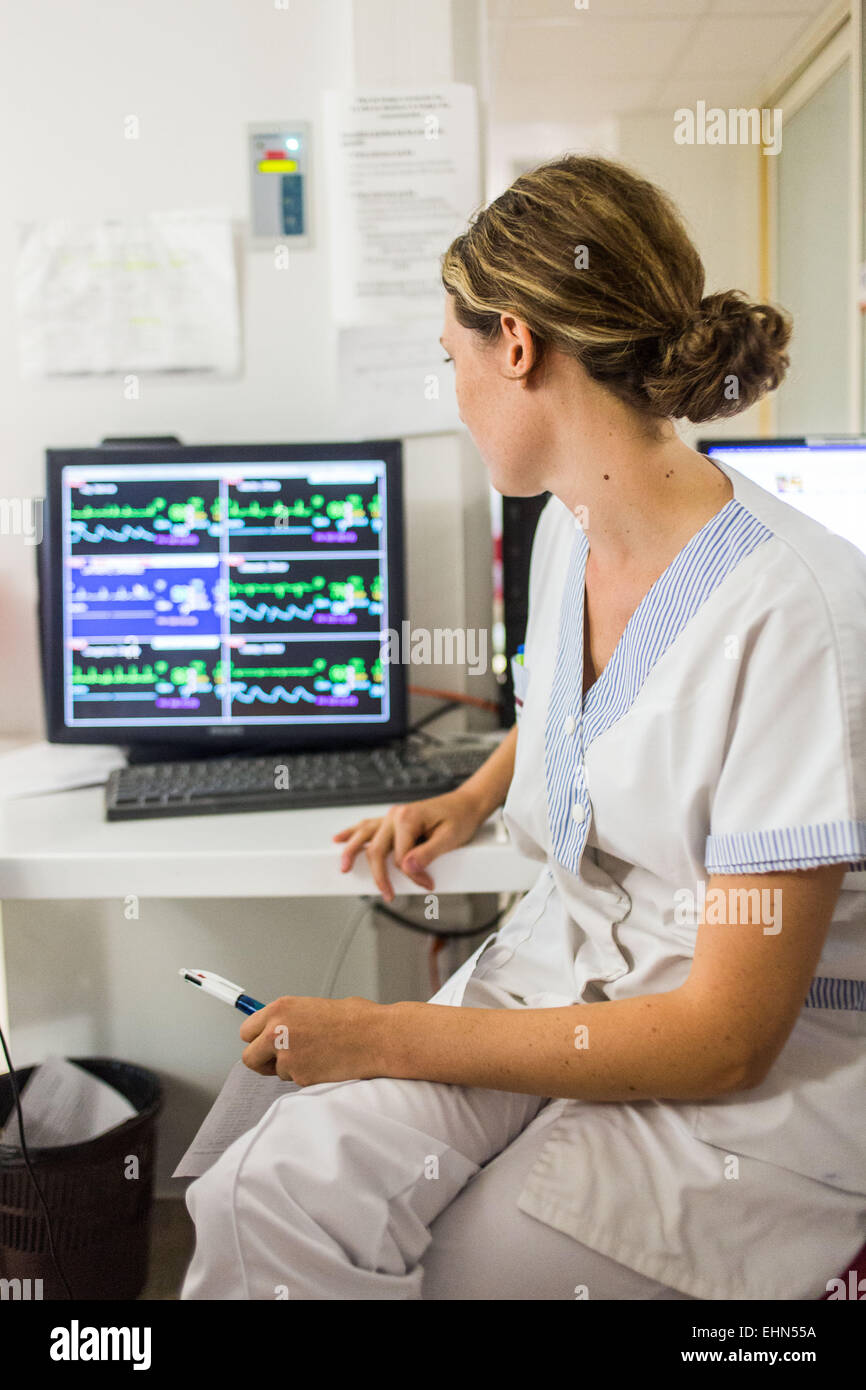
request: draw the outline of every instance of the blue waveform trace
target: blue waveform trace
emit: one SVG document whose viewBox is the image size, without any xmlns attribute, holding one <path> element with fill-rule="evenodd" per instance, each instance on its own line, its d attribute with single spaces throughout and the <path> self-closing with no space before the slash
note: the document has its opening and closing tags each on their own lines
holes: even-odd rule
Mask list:
<svg viewBox="0 0 866 1390">
<path fill-rule="evenodd" d="M 268 704 L 275 704 L 280 701 L 295 705 L 300 701 L 305 701 L 309 703 L 316 703 L 316 697 L 304 688 L 296 685 L 290 693 L 281 685 L 276 686 L 269 692 L 265 692 L 258 684 L 248 688 L 245 684 L 233 684 L 228 688 L 232 699 L 244 704 L 250 704 L 258 700 Z"/>
<path fill-rule="evenodd" d="M 155 534 L 147 528 L 126 523 L 117 531 L 99 522 L 92 532 L 85 522 L 70 521 L 70 531 L 72 542 L 86 540 L 95 543 L 101 540 L 110 540 L 125 544 L 130 540 L 142 540 L 151 541 L 155 540 Z"/>
<path fill-rule="evenodd" d="M 229 613 L 232 623 L 241 623 L 249 621 L 256 623 L 266 622 L 270 623 L 298 619 L 310 621 L 318 611 L 329 611 L 339 616 L 351 613 L 355 609 L 366 610 L 371 606 L 368 599 L 360 598 L 350 605 L 313 600 L 310 604 L 300 607 L 291 602 L 285 609 L 261 601 L 254 609 L 248 605 L 245 600 L 235 599 L 229 601 Z"/>
<path fill-rule="evenodd" d="M 164 542 L 164 535 L 157 535 L 155 531 L 139 526 L 126 523 L 119 529 L 114 529 L 99 522 L 92 531 L 85 522 L 69 521 L 71 544 L 83 541 L 88 541 L 95 544 L 107 540 L 125 544 L 133 540 L 157 543 Z M 188 539 L 191 544 L 198 544 L 199 537 L 194 530 L 183 528 L 172 529 L 168 534 L 175 540 Z"/>
</svg>

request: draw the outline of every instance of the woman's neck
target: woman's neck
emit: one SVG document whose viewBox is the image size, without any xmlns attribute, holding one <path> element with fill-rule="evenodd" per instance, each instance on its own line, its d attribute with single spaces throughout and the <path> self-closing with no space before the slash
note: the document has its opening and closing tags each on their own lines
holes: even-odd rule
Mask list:
<svg viewBox="0 0 866 1390">
<path fill-rule="evenodd" d="M 548 488 L 573 512 L 588 535 L 595 573 L 632 573 L 636 577 L 662 569 L 691 537 L 734 496 L 729 478 L 708 459 L 689 448 L 669 427 L 664 439 L 656 441 L 611 431 L 583 437 L 577 450 L 563 451 L 549 471 Z"/>
</svg>

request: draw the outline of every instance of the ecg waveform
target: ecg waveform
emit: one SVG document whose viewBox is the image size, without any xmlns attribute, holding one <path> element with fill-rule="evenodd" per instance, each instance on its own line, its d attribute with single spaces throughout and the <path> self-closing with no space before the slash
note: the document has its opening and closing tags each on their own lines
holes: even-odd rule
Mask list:
<svg viewBox="0 0 866 1390">
<path fill-rule="evenodd" d="M 127 503 L 112 503 L 98 507 L 91 504 L 71 506 L 69 519 L 77 521 L 103 521 L 107 520 L 152 519 L 156 525 L 175 524 L 207 524 L 209 518 L 203 498 L 199 496 L 188 497 L 183 501 L 170 501 L 164 497 L 158 496 L 143 506 L 136 507 Z M 219 498 L 211 509 L 218 505 Z"/>
<path fill-rule="evenodd" d="M 347 658 L 336 660 L 317 654 L 304 661 L 292 661 L 294 644 L 285 644 L 283 659 L 260 664 L 256 662 L 257 647 L 253 646 L 248 657 L 232 661 L 229 676 L 229 690 L 232 702 L 254 713 L 284 706 L 304 706 L 308 711 L 329 715 L 342 708 L 356 713 L 380 710 L 383 694 L 383 672 L 378 642 L 370 644 L 363 642 L 364 652 L 358 652 L 356 643 Z"/>
<path fill-rule="evenodd" d="M 157 491 L 153 482 L 126 479 L 121 483 L 102 484 L 97 496 L 84 485 L 70 490 L 68 530 L 71 553 L 124 553 L 140 548 L 152 552 L 159 549 L 214 551 L 219 549 L 220 530 L 217 515 L 219 504 L 219 483 L 215 480 L 206 480 L 192 492 L 189 483 L 168 482 Z"/>
<path fill-rule="evenodd" d="M 116 573 L 109 566 L 85 561 L 85 568 L 73 571 L 67 586 L 66 599 L 73 637 L 103 639 L 173 632 L 183 632 L 197 636 L 219 634 L 220 614 L 217 594 L 219 571 L 216 563 L 198 569 L 178 566 L 162 568 L 146 561 L 138 562 L 134 573 L 131 565 L 115 561 Z"/>
<path fill-rule="evenodd" d="M 146 662 L 140 666 L 135 663 L 116 663 L 112 666 L 101 667 L 92 663 L 86 667 L 73 662 L 72 675 L 75 684 L 88 690 L 101 687 L 151 687 L 158 693 L 172 694 L 178 691 L 192 693 L 213 688 L 215 668 L 209 668 L 205 660 L 195 659 L 183 664 L 173 665 L 165 660 Z"/>
<path fill-rule="evenodd" d="M 159 532 L 137 525 L 125 523 L 119 528 L 114 528 L 99 522 L 94 526 L 75 520 L 70 520 L 70 532 L 73 545 L 85 542 L 96 544 L 107 540 L 126 545 L 133 541 L 138 541 L 146 544 L 183 545 L 195 548 L 199 543 L 199 537 L 197 533 L 186 528 L 166 528 L 166 532 Z"/>
<path fill-rule="evenodd" d="M 246 503 L 236 495 L 230 497 L 227 510 L 229 519 L 234 521 L 275 523 L 282 518 L 287 524 L 303 524 L 314 529 L 334 526 L 340 528 L 367 526 L 381 517 L 381 500 L 377 492 L 365 499 L 361 492 L 354 491 L 344 496 L 327 498 L 323 493 L 314 493 L 311 497 L 295 496 L 290 503 L 282 499 L 272 503 L 262 503 L 258 499 Z"/>
<path fill-rule="evenodd" d="M 207 651 L 175 648 L 164 652 L 148 644 L 113 645 L 104 643 L 87 645 L 71 662 L 70 689 L 73 707 L 80 716 L 89 719 L 102 718 L 125 722 L 135 718 L 157 718 L 169 715 L 182 718 L 219 717 L 221 700 L 217 689 L 220 647 L 217 640 Z"/>
<path fill-rule="evenodd" d="M 231 548 L 249 550 L 282 548 L 312 551 L 330 547 L 341 550 L 378 550 L 382 543 L 380 535 L 383 525 L 382 498 L 375 482 L 355 485 L 330 484 L 319 487 L 299 484 L 297 479 L 262 480 L 258 483 L 247 481 L 229 486 L 225 519 Z"/>
<path fill-rule="evenodd" d="M 213 523 L 204 508 L 203 498 L 189 497 L 185 502 L 169 504 L 165 498 L 159 497 L 142 509 L 120 504 L 98 508 L 90 506 L 71 509 L 69 522 L 72 544 L 86 542 L 97 544 L 107 539 L 125 546 L 136 540 L 148 544 L 181 544 L 198 545 L 201 530 L 212 532 Z M 131 518 L 149 519 L 151 526 L 145 526 Z"/>
<path fill-rule="evenodd" d="M 315 569 L 311 562 L 293 562 L 286 567 L 296 578 L 275 578 L 231 580 L 228 589 L 228 612 L 233 631 L 248 631 L 262 626 L 283 632 L 347 628 L 370 631 L 378 630 L 384 608 L 382 600 L 382 581 L 376 561 L 368 561 L 364 573 L 354 573 L 331 578 Z"/>
</svg>

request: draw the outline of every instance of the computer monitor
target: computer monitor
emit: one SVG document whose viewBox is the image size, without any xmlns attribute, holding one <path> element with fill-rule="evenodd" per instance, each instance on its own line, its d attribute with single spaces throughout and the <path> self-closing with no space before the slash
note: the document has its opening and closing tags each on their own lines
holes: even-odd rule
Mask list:
<svg viewBox="0 0 866 1390">
<path fill-rule="evenodd" d="M 494 625 L 493 630 L 494 668 L 499 686 L 500 725 L 508 728 L 514 721 L 514 694 L 511 661 L 524 641 L 528 621 L 530 560 L 535 531 L 542 512 L 550 496 L 548 492 L 529 497 L 513 497 L 494 495 L 493 506 L 494 574 Z"/>
<path fill-rule="evenodd" d="M 698 448 L 712 459 L 717 458 L 866 552 L 866 436 L 747 440 L 699 440 Z"/>
<path fill-rule="evenodd" d="M 153 746 L 215 752 L 263 747 L 338 746 L 385 741 L 406 731 L 406 671 L 388 660 L 387 631 L 402 631 L 404 571 L 400 445 L 399 441 L 308 445 L 114 445 L 48 450 L 45 511 L 39 557 L 42 651 L 48 736 L 51 741 Z"/>
</svg>

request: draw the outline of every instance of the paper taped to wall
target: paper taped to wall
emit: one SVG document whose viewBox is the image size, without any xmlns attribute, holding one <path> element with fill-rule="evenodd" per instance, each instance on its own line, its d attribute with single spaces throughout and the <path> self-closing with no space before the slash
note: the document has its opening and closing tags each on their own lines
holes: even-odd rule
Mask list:
<svg viewBox="0 0 866 1390">
<path fill-rule="evenodd" d="M 199 371 L 234 376 L 240 368 L 240 334 L 237 281 L 230 216 L 222 212 L 153 212 L 137 219 L 81 223 L 58 219 L 26 226 L 21 231 L 16 281 L 21 371 L 24 376 Z"/>
<path fill-rule="evenodd" d="M 335 318 L 342 323 L 385 322 L 441 312 L 443 294 L 439 273 L 439 258 L 480 202 L 477 107 L 474 87 L 454 83 L 435 88 L 326 92 L 325 137 L 329 192 Z"/>
<path fill-rule="evenodd" d="M 457 431 L 460 427 L 452 367 L 446 364 L 439 340 L 442 330 L 441 318 L 343 329 L 338 336 L 339 398 L 346 429 L 358 437 L 386 438 Z"/>
</svg>

